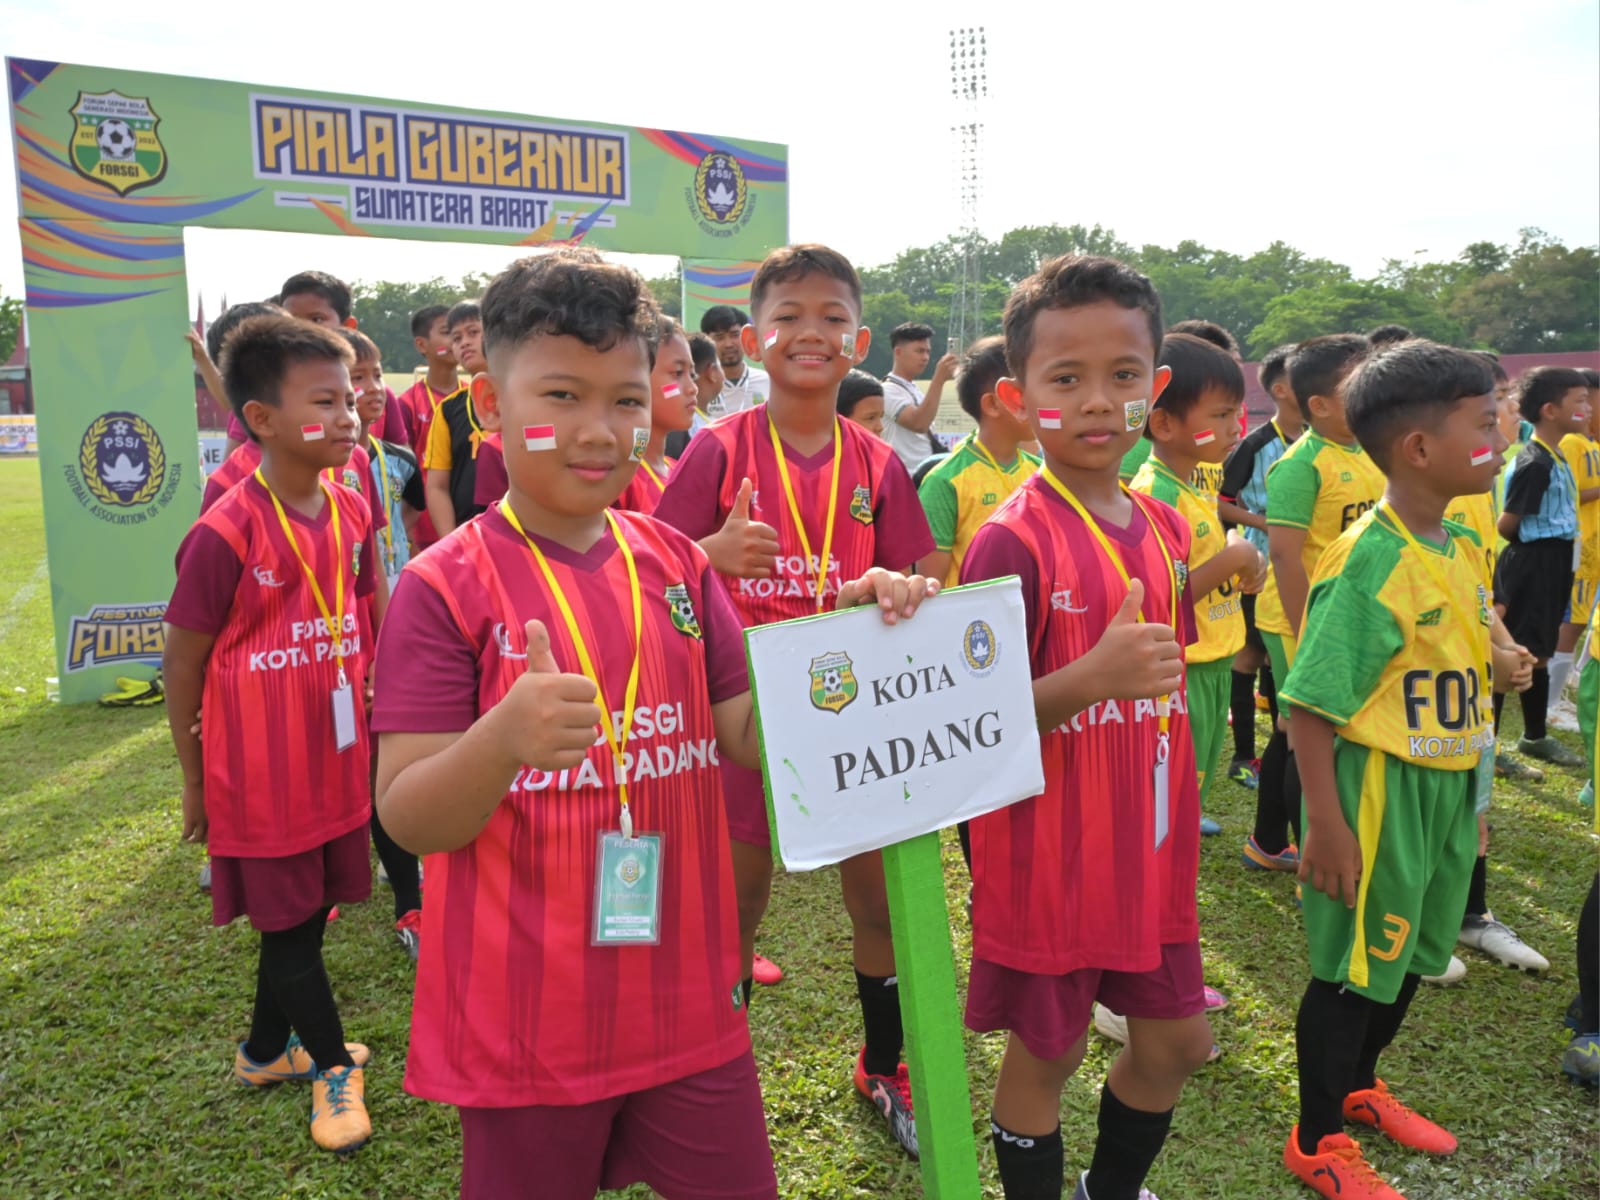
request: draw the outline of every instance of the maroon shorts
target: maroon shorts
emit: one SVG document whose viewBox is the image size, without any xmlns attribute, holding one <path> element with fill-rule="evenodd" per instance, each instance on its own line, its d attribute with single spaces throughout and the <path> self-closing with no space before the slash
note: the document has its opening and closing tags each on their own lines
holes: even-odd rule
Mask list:
<svg viewBox="0 0 1600 1200">
<path fill-rule="evenodd" d="M 220 927 L 246 915 L 254 928 L 265 933 L 290 929 L 304 923 L 324 907 L 367 900 L 372 887 L 369 826 L 365 823 L 325 844 L 294 855 L 268 858 L 217 856 L 211 857 L 213 922 Z"/>
<path fill-rule="evenodd" d="M 729 834 L 732 840 L 767 848 L 771 847 L 771 834 L 762 774 L 759 770 L 750 770 L 723 758 L 720 762 L 720 770 L 724 791 Z"/>
<path fill-rule="evenodd" d="M 1163 945 L 1161 965 L 1148 972 L 1124 972 L 1087 968 L 1060 975 L 1043 975 L 1012 969 L 975 957 L 972 961 L 965 1021 L 968 1028 L 978 1032 L 1005 1030 L 1015 1033 L 1032 1056 L 1049 1061 L 1065 1055 L 1087 1030 L 1095 1000 L 1122 1016 L 1173 1021 L 1204 1013 L 1205 1001 L 1200 947 L 1197 941 Z"/>
<path fill-rule="evenodd" d="M 461 1200 L 592 1200 L 597 1192 L 644 1182 L 664 1197 L 712 1200 L 775 1200 L 778 1193 L 755 1062 L 749 1050 L 726 1064 L 658 1087 L 583 1105 L 460 1109 L 463 1145 Z"/>
</svg>

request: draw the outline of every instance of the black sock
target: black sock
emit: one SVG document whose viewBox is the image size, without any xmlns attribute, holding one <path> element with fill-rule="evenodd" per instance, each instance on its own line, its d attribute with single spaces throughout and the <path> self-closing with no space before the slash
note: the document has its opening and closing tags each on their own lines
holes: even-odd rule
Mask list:
<svg viewBox="0 0 1600 1200">
<path fill-rule="evenodd" d="M 1005 1200 L 1060 1200 L 1064 1184 L 1064 1151 L 1060 1125 L 1050 1134 L 1029 1137 L 1011 1133 L 990 1119 L 997 1166 Z"/>
<path fill-rule="evenodd" d="M 1262 696 L 1268 700 L 1270 717 L 1273 729 L 1276 729 L 1280 714 L 1278 705 L 1275 678 L 1269 662 L 1264 662 L 1260 672 L 1260 678 L 1259 689 Z"/>
<path fill-rule="evenodd" d="M 275 1000 L 320 1070 L 354 1064 L 345 1048 L 342 1024 L 322 959 L 320 941 L 326 922 L 326 911 L 290 930 L 262 933 L 263 964 Z"/>
<path fill-rule="evenodd" d="M 397 921 L 407 913 L 421 908 L 420 874 L 418 857 L 400 848 L 382 827 L 375 804 L 370 817 L 371 834 L 379 859 L 388 875 L 394 898 L 394 912 Z"/>
<path fill-rule="evenodd" d="M 1486 899 L 1486 856 L 1480 855 L 1476 860 L 1473 870 L 1465 912 L 1467 915 L 1481 917 L 1489 911 Z"/>
<path fill-rule="evenodd" d="M 1328 981 L 1313 978 L 1302 999 L 1296 1020 L 1296 1046 L 1300 1096 L 1299 1147 L 1302 1153 L 1314 1155 L 1321 1138 L 1344 1131 L 1343 1102 L 1351 1090 L 1373 1006 L 1366 998 Z"/>
<path fill-rule="evenodd" d="M 1150 1168 L 1166 1139 L 1173 1115 L 1171 1109 L 1156 1113 L 1131 1109 L 1114 1096 L 1108 1080 L 1102 1091 L 1098 1120 L 1098 1136 L 1086 1184 L 1091 1200 L 1136 1200 Z"/>
<path fill-rule="evenodd" d="M 1255 759 L 1255 725 L 1254 674 L 1233 670 L 1231 674 L 1230 706 L 1234 746 L 1233 759 L 1249 761 Z"/>
<path fill-rule="evenodd" d="M 748 1010 L 751 1000 L 753 988 L 753 977 L 747 977 L 742 980 L 740 985 L 743 996 L 744 1008 Z"/>
<path fill-rule="evenodd" d="M 1505 703 L 1506 694 L 1501 692 L 1494 692 L 1493 697 L 1494 730 L 1497 736 L 1501 724 L 1501 720 Z"/>
<path fill-rule="evenodd" d="M 244 1048 L 246 1055 L 257 1063 L 268 1063 L 285 1050 L 291 1030 L 290 1024 L 273 994 L 267 971 L 264 943 L 258 955 L 258 966 L 255 998 L 250 1033 Z"/>
<path fill-rule="evenodd" d="M 1259 848 L 1268 854 L 1281 853 L 1287 846 L 1286 829 L 1288 822 L 1288 813 L 1284 806 L 1284 772 L 1288 751 L 1286 734 L 1275 729 L 1262 755 L 1257 787 L 1255 827 L 1253 836 Z"/>
<path fill-rule="evenodd" d="M 894 1076 L 898 1071 L 903 1044 L 903 1032 L 899 1002 L 897 976 L 878 977 L 868 976 L 857 970 L 856 977 L 865 1030 L 864 1066 L 868 1074 Z"/>
<path fill-rule="evenodd" d="M 1286 754 L 1283 792 L 1285 813 L 1294 839 L 1297 846 L 1302 844 L 1302 815 L 1303 793 L 1295 752 L 1291 750 Z"/>
<path fill-rule="evenodd" d="M 1394 1001 L 1387 1004 L 1373 1003 L 1361 1049 L 1351 1090 L 1369 1089 L 1375 1086 L 1377 1061 L 1380 1054 L 1391 1044 L 1403 1021 L 1420 983 L 1420 974 L 1407 973 Z"/>
<path fill-rule="evenodd" d="M 1580 1033 L 1589 1034 L 1600 1032 L 1600 874 L 1596 874 L 1580 915 L 1577 932 L 1577 970 L 1581 1004 Z"/>
<path fill-rule="evenodd" d="M 1547 667 L 1536 667 L 1533 672 L 1531 685 L 1528 690 L 1520 694 L 1520 702 L 1524 720 L 1524 737 L 1530 740 L 1539 740 L 1547 735 L 1546 717 L 1549 701 L 1549 675 Z"/>
<path fill-rule="evenodd" d="M 972 870 L 972 856 L 970 826 L 970 821 L 962 821 L 957 824 L 958 839 L 962 855 L 968 870 L 969 878 Z"/>
</svg>

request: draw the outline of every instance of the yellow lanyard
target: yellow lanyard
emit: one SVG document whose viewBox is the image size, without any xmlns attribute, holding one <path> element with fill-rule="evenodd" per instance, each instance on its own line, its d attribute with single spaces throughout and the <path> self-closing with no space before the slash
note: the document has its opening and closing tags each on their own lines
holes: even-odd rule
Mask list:
<svg viewBox="0 0 1600 1200">
<path fill-rule="evenodd" d="M 979 440 L 977 434 L 973 433 L 969 437 L 968 442 L 973 451 L 1002 476 L 1010 473 L 1006 468 L 1001 467 L 994 455 Z M 1013 468 L 1017 465 L 1014 460 Z"/>
<path fill-rule="evenodd" d="M 267 492 L 272 501 L 285 536 L 307 579 L 316 605 L 331 634 L 338 671 L 338 685 L 342 688 L 348 686 L 342 647 L 343 638 L 344 564 L 339 511 L 333 490 L 319 478 L 319 485 L 325 493 L 330 509 L 330 522 L 335 547 L 336 583 L 335 610 L 331 613 L 317 578 L 301 550 L 283 506 L 265 479 L 262 469 L 258 467 L 254 474 L 256 479 Z"/>
<path fill-rule="evenodd" d="M 1491 663 L 1490 631 L 1487 626 L 1469 621 L 1466 608 L 1456 596 L 1436 562 L 1437 552 L 1430 552 L 1408 528 L 1387 500 L 1380 502 L 1380 511 L 1390 525 L 1397 531 L 1412 550 L 1449 606 L 1460 628 L 1467 635 L 1467 641 L 1478 654 L 1480 662 Z"/>
<path fill-rule="evenodd" d="M 634 640 L 633 658 L 625 690 L 622 728 L 619 736 L 600 680 L 573 612 L 544 554 L 523 528 L 507 500 L 501 499 L 500 509 L 509 524 L 524 538 L 560 611 L 583 673 L 595 685 L 602 716 L 602 728 L 613 756 L 621 810 L 621 831 L 626 838 L 634 836 L 629 805 L 624 749 L 631 732 L 639 681 L 642 638 L 642 612 L 641 589 L 633 554 L 615 517 L 608 509 L 604 515 L 625 563 L 628 576 L 632 609 Z"/>
<path fill-rule="evenodd" d="M 1155 473 L 1163 474 L 1180 488 L 1200 503 L 1209 507 L 1214 507 L 1204 494 L 1200 493 L 1190 482 L 1179 478 L 1166 464 L 1153 456 L 1149 461 Z"/>
<path fill-rule="evenodd" d="M 641 458 L 640 463 L 641 468 L 647 473 L 650 478 L 656 485 L 659 491 L 664 492 L 664 480 L 662 476 L 658 475 L 655 471 L 645 459 Z"/>
<path fill-rule="evenodd" d="M 1269 422 L 1279 440 L 1283 442 L 1286 446 L 1290 444 L 1290 440 L 1284 434 L 1276 419 L 1269 420 Z"/>
<path fill-rule="evenodd" d="M 1131 587 L 1131 580 L 1120 554 L 1115 548 L 1094 517 L 1046 466 L 1041 466 L 1040 475 L 1069 505 L 1083 521 L 1124 584 Z M 1171 623 L 1176 633 L 1181 595 L 1177 581 L 1176 564 L 1159 532 L 1156 522 L 1137 494 L 1131 492 L 1124 483 L 1118 485 L 1145 517 L 1168 570 L 1171 589 Z M 1169 730 L 1170 695 L 1157 700 L 1160 733 L 1165 735 Z M 1145 618 L 1141 610 L 1136 618 L 1142 623 Z"/>
<path fill-rule="evenodd" d="M 380 485 L 384 508 L 385 524 L 381 531 L 386 547 L 385 570 L 394 554 L 392 531 L 392 526 L 395 514 L 390 480 L 386 465 L 386 456 L 380 439 L 376 439 L 369 433 L 369 444 L 375 452 L 380 470 Z"/>
<path fill-rule="evenodd" d="M 823 611 L 825 586 L 827 581 L 836 516 L 839 474 L 842 457 L 842 439 L 837 416 L 833 426 L 833 458 L 829 486 L 826 525 L 821 554 L 816 570 L 816 607 L 818 612 Z M 812 558 L 811 545 L 804 521 L 801 516 L 787 467 L 784 449 L 769 410 L 768 417 L 769 432 L 789 511 L 807 562 Z"/>
<path fill-rule="evenodd" d="M 483 430 L 475 415 L 472 394 L 472 381 L 468 382 L 464 399 L 466 415 L 472 430 L 479 442 L 484 435 Z"/>
</svg>

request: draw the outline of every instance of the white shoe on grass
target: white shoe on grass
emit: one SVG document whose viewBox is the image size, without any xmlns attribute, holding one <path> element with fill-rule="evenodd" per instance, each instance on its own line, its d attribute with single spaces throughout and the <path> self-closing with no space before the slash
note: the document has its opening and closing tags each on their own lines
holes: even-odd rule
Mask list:
<svg viewBox="0 0 1600 1200">
<path fill-rule="evenodd" d="M 1446 969 L 1442 974 L 1435 976 L 1421 976 L 1422 981 L 1433 985 L 1444 986 L 1452 985 L 1459 982 L 1466 976 L 1467 970 L 1465 963 L 1458 957 L 1452 956 Z"/>
<path fill-rule="evenodd" d="M 1493 918 L 1492 913 L 1479 916 L 1469 914 L 1464 917 L 1458 940 L 1463 945 L 1476 949 L 1508 966 L 1524 971 L 1541 972 L 1548 970 L 1550 965 L 1547 959 L 1529 946 L 1509 927 Z"/>
</svg>

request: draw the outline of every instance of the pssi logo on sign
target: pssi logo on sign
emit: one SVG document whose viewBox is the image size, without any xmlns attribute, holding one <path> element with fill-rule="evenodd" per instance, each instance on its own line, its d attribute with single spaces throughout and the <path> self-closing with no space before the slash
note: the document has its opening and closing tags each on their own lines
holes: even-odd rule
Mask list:
<svg viewBox="0 0 1600 1200">
<path fill-rule="evenodd" d="M 689 198 L 691 212 L 696 216 L 705 231 L 717 236 L 727 236 L 747 222 L 751 214 L 749 188 L 742 166 L 736 157 L 728 153 L 715 152 L 704 155 L 697 169 Z"/>
<path fill-rule="evenodd" d="M 158 134 L 159 117 L 145 98 L 132 98 L 113 91 L 106 93 L 81 93 L 71 112 L 74 122 L 69 144 L 69 158 L 79 174 L 122 195 L 159 182 L 166 172 L 167 156 Z"/>
<path fill-rule="evenodd" d="M 140 605 L 96 605 L 85 615 L 74 615 L 70 622 L 65 670 L 70 673 L 114 664 L 135 663 L 159 666 L 164 650 L 163 620 L 166 604 L 157 603 Z"/>
</svg>

